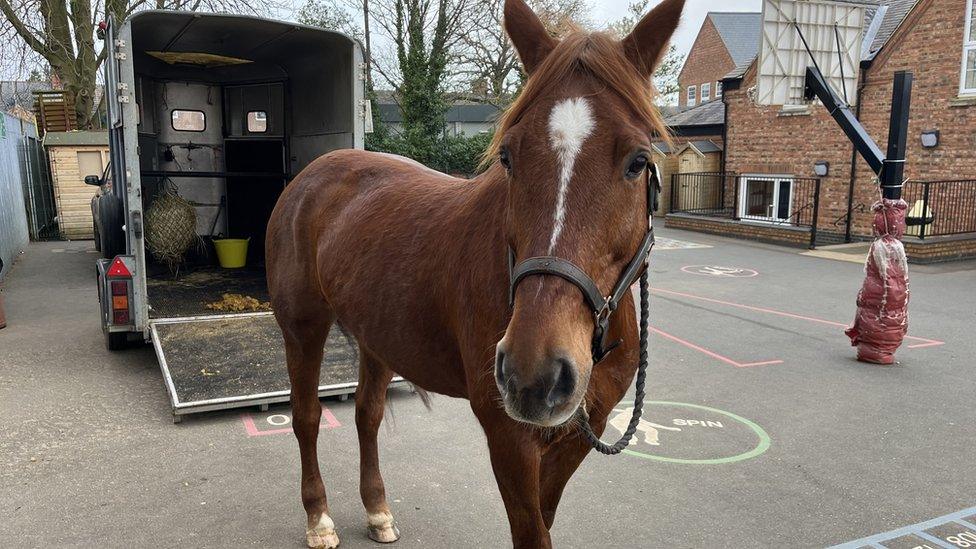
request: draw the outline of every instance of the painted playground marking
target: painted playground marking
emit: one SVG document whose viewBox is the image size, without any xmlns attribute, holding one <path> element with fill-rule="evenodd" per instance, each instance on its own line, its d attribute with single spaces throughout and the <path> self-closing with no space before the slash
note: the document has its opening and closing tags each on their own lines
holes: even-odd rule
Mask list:
<svg viewBox="0 0 976 549">
<path fill-rule="evenodd" d="M 726 278 L 749 278 L 758 276 L 758 271 L 752 269 L 735 267 L 712 265 L 688 265 L 679 269 L 683 272 L 696 275 Z"/>
<path fill-rule="evenodd" d="M 656 237 L 654 249 L 656 251 L 670 250 L 687 249 L 692 249 L 711 248 L 711 245 L 701 244 L 692 242 L 663 237 Z"/>
<path fill-rule="evenodd" d="M 769 360 L 743 363 L 709 350 L 654 327 L 650 325 L 649 330 L 654 333 L 713 358 L 730 365 L 740 368 L 779 364 L 783 363 L 783 360 Z"/>
<path fill-rule="evenodd" d="M 655 420 L 641 419 L 635 436 L 623 453 L 649 460 L 683 464 L 702 465 L 729 464 L 753 458 L 763 454 L 771 444 L 770 436 L 756 423 L 730 412 L 696 404 L 661 401 L 647 401 L 644 416 Z M 617 413 L 609 421 L 609 425 L 623 433 L 629 422 L 633 408 L 613 410 Z"/>
<path fill-rule="evenodd" d="M 262 415 L 256 418 L 254 414 L 245 413 L 240 416 L 248 437 L 265 436 L 292 433 L 292 416 L 290 411 L 283 413 L 277 413 Z M 342 426 L 341 424 L 330 410 L 323 404 L 320 425 L 320 429 L 334 429 Z"/>
<path fill-rule="evenodd" d="M 846 329 L 850 324 L 838 322 L 762 307 L 754 306 L 711 298 L 687 293 L 651 287 L 651 291 L 660 294 L 665 294 L 692 299 L 758 312 L 837 327 Z M 909 349 L 921 348 L 944 345 L 945 341 L 906 335 L 904 339 L 918 342 L 905 346 Z"/>
<path fill-rule="evenodd" d="M 919 549 L 952 548 L 976 548 L 976 507 L 971 507 L 960 511 L 904 527 L 833 546 L 828 549 L 860 549 L 868 547 L 873 548 L 892 549 L 904 547 L 911 547 Z"/>
</svg>

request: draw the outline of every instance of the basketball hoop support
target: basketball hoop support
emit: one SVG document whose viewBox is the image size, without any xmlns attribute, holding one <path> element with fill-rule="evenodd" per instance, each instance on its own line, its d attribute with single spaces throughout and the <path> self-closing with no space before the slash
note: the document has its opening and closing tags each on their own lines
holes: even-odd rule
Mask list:
<svg viewBox="0 0 976 549">
<path fill-rule="evenodd" d="M 900 199 L 902 189 L 913 77 L 912 73 L 905 71 L 897 71 L 894 76 L 887 154 L 884 154 L 852 112 L 846 102 L 841 99 L 828 83 L 817 66 L 809 66 L 806 71 L 805 86 L 805 98 L 810 99 L 817 98 L 821 101 L 864 159 L 879 178 L 883 197 L 887 199 Z"/>
</svg>

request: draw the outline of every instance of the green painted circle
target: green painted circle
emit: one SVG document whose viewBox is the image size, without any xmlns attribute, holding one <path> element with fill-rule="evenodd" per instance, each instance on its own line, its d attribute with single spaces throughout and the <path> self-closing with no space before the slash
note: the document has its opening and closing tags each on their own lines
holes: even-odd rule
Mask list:
<svg viewBox="0 0 976 549">
<path fill-rule="evenodd" d="M 685 403 L 662 401 L 650 401 L 646 404 L 673 406 L 698 409 L 726 416 L 747 426 L 757 435 L 759 442 L 752 450 L 736 455 L 727 457 L 706 459 L 689 459 L 675 458 L 642 453 L 627 449 L 623 449 L 623 453 L 642 458 L 657 461 L 673 463 L 703 465 L 726 464 L 742 461 L 756 457 L 767 451 L 771 444 L 771 440 L 768 434 L 757 424 L 747 419 L 730 412 L 700 405 Z"/>
</svg>

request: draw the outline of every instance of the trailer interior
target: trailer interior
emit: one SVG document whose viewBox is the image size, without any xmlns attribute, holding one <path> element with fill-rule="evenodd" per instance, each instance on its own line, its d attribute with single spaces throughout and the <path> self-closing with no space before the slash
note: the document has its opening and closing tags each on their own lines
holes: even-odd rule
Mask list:
<svg viewBox="0 0 976 549">
<path fill-rule="evenodd" d="M 174 405 L 174 416 L 191 411 L 220 408 L 235 402 L 268 403 L 288 397 L 280 332 L 266 306 L 244 311 L 220 306 L 224 294 L 238 294 L 264 304 L 269 301 L 264 269 L 266 225 L 277 199 L 290 180 L 315 158 L 332 150 L 356 147 L 356 42 L 338 33 L 250 17 L 167 12 L 144 12 L 130 17 L 132 61 L 138 117 L 138 152 L 144 214 L 164 192 L 174 192 L 191 203 L 195 212 L 197 242 L 176 270 L 146 253 L 147 292 L 152 337 Z M 323 369 L 323 386 L 340 393 L 354 389 L 357 375 L 355 343 L 334 333 Z M 246 267 L 238 269 L 221 269 L 212 242 L 219 237 L 249 239 Z"/>
</svg>

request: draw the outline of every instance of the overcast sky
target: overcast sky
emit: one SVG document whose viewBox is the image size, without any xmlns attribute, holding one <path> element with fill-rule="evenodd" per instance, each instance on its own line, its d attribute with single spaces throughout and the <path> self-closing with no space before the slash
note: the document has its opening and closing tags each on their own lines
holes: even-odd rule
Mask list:
<svg viewBox="0 0 976 549">
<path fill-rule="evenodd" d="M 686 54 L 690 49 L 706 15 L 710 11 L 760 12 L 762 0 L 687 0 L 682 22 L 675 36 L 673 41 L 682 54 Z M 591 16 L 597 27 L 618 19 L 625 14 L 628 6 L 633 0 L 588 0 L 592 7 Z M 305 0 L 291 0 L 285 3 L 295 11 L 303 4 Z M 6 78 L 27 76 L 14 71 L 10 74 L 2 74 Z M 278 17 L 287 18 L 294 17 L 294 13 L 281 13 Z M 7 73 L 10 67 L 2 67 L 0 72 Z M 11 46 L 8 44 L 0 44 L 0 49 Z M 285 12 L 290 11 L 286 7 Z"/>
<path fill-rule="evenodd" d="M 760 12 L 762 7 L 761 0 L 687 0 L 681 24 L 672 41 L 683 55 L 690 50 L 707 13 L 711 11 L 740 12 Z M 593 7 L 592 14 L 597 23 L 609 22 L 620 18 L 632 0 L 590 0 Z"/>
</svg>

